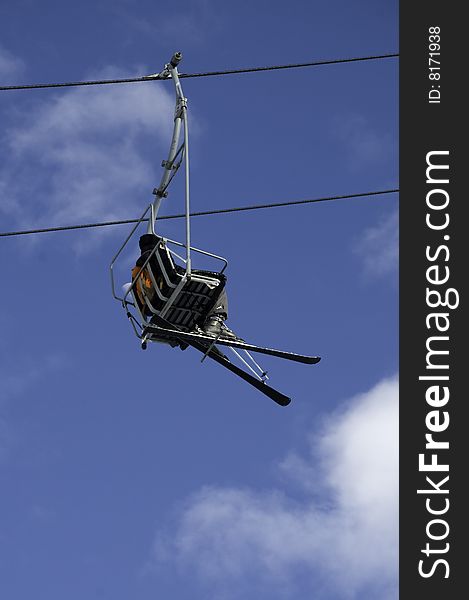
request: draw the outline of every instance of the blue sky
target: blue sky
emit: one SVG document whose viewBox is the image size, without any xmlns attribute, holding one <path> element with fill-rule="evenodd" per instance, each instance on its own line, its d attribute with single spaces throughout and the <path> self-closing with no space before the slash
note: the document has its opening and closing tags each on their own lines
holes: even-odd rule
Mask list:
<svg viewBox="0 0 469 600">
<path fill-rule="evenodd" d="M 232 600 L 312 598 L 390 600 L 397 597 L 397 371 L 398 365 L 397 194 L 382 196 L 193 219 L 193 244 L 228 258 L 229 326 L 251 342 L 323 356 L 314 368 L 265 357 L 272 384 L 293 397 L 292 405 L 282 409 L 207 359 L 201 366 L 198 355 L 153 345 L 143 353 L 118 304 L 111 298 L 108 265 L 128 231 L 127 226 L 0 239 L 3 276 L 0 330 L 0 596 L 12 600 L 112 599 Z M 398 63 L 387 60 L 264 73 L 182 80 L 190 111 L 192 209 L 202 210 L 398 188 Z M 397 3 L 391 1 L 267 2 L 181 1 L 174 6 L 158 1 L 40 2 L 3 0 L 0 5 L 0 81 L 5 84 L 139 76 L 159 71 L 175 50 L 183 51 L 182 73 L 391 53 L 398 52 Z M 0 219 L 2 231 L 137 217 L 151 200 L 170 137 L 173 96 L 169 81 L 142 84 L 1 93 L 0 98 Z M 182 175 L 161 210 L 164 215 L 183 211 Z M 160 232 L 177 240 L 184 237 L 181 221 L 164 221 Z"/>
</svg>

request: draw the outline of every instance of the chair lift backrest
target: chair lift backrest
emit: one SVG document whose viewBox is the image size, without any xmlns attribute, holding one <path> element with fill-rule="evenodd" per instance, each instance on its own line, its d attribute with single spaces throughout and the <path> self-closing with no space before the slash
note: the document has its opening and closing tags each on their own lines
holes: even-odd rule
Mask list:
<svg viewBox="0 0 469 600">
<path fill-rule="evenodd" d="M 192 331 L 196 325 L 201 325 L 214 306 L 226 284 L 226 279 L 225 275 L 215 272 L 203 270 L 192 270 L 190 277 L 186 277 L 185 269 L 175 263 L 165 239 L 153 234 L 146 234 L 141 237 L 139 242 L 141 254 L 132 272 L 133 281 L 150 255 L 150 259 L 143 270 L 135 287 L 136 292 L 134 296 L 143 317 L 148 321 L 154 313 L 161 316 L 184 331 Z"/>
</svg>

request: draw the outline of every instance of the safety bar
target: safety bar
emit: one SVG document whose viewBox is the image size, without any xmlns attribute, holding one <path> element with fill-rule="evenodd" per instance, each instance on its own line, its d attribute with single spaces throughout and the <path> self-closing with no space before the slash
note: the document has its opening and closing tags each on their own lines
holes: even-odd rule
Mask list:
<svg viewBox="0 0 469 600">
<path fill-rule="evenodd" d="M 112 260 L 110 266 L 111 281 L 113 297 L 117 300 L 125 304 L 127 301 L 127 297 L 134 288 L 139 277 L 161 244 L 162 243 L 170 243 L 181 247 L 185 247 L 185 244 L 168 238 L 161 237 L 148 256 L 139 270 L 133 281 L 126 292 L 126 294 L 122 297 L 116 295 L 115 286 L 114 273 L 113 268 L 116 261 L 131 238 L 139 225 L 144 219 L 151 206 L 151 204 L 142 215 Z M 211 257 L 224 263 L 224 265 L 219 273 L 221 275 L 228 265 L 227 259 L 223 257 L 195 247 L 191 247 L 190 250 L 196 253 Z M 169 248 L 170 252 L 175 255 L 183 261 L 186 260 Z M 187 278 L 187 271 L 184 277 L 184 283 Z"/>
<path fill-rule="evenodd" d="M 149 205 L 144 212 L 138 221 L 134 226 L 124 242 L 121 246 L 118 251 L 113 258 L 110 264 L 110 271 L 112 291 L 113 296 L 116 300 L 121 301 L 125 300 L 116 295 L 115 290 L 114 278 L 113 269 L 115 263 L 117 259 L 135 232 L 138 227 L 142 222 L 144 220 L 147 213 L 151 208 L 152 205 Z"/>
</svg>

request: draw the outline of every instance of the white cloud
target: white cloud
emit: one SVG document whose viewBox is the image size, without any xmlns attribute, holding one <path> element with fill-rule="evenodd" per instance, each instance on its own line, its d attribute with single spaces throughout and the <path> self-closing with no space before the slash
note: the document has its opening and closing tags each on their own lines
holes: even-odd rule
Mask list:
<svg viewBox="0 0 469 600">
<path fill-rule="evenodd" d="M 1 85 L 8 85 L 15 80 L 17 75 L 23 72 L 25 66 L 23 60 L 15 56 L 5 48 L 0 45 L 0 78 L 3 83 Z M 6 80 L 10 77 L 9 81 Z"/>
<path fill-rule="evenodd" d="M 299 477 L 308 495 L 299 500 L 273 489 L 262 493 L 246 489 L 206 487 L 187 500 L 174 530 L 158 536 L 155 544 L 154 565 L 162 565 L 167 557 L 181 568 L 194 571 L 204 584 L 210 586 L 212 597 L 236 599 L 244 597 L 257 586 L 260 591 L 257 597 L 281 598 L 299 597 L 348 599 L 369 597 L 375 600 L 397 599 L 398 513 L 398 386 L 396 378 L 382 382 L 368 392 L 351 400 L 341 413 L 331 416 L 321 432 L 311 437 L 311 453 L 306 459 L 291 455 L 282 465 L 282 470 L 295 478 Z"/>
<path fill-rule="evenodd" d="M 369 275 L 376 276 L 382 276 L 396 271 L 398 264 L 398 254 L 399 250 L 398 235 L 398 212 L 397 210 L 381 220 L 376 226 L 366 229 L 360 240 L 355 246 L 354 251 L 363 259 L 365 270 Z"/>
<path fill-rule="evenodd" d="M 161 177 L 160 160 L 165 157 L 170 138 L 174 103 L 170 90 L 163 83 L 143 83 L 132 85 L 123 84 L 99 87 L 76 88 L 38 100 L 27 113 L 23 108 L 12 114 L 12 120 L 1 142 L 6 159 L 0 168 L 0 187 L 5 200 L 1 209 L 22 226 L 46 226 L 117 219 L 124 216 L 140 214 L 152 198 L 151 191 Z M 104 78 L 118 78 L 124 75 L 111 67 L 93 77 Z"/>
</svg>

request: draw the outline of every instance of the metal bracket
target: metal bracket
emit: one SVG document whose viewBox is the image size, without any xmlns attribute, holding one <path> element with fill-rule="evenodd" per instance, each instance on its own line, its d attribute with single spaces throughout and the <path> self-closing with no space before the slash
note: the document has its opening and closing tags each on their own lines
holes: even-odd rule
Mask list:
<svg viewBox="0 0 469 600">
<path fill-rule="evenodd" d="M 179 98 L 176 105 L 174 119 L 180 118 L 184 118 L 183 117 L 184 110 L 187 110 L 187 99 L 183 97 Z"/>
<path fill-rule="evenodd" d="M 148 77 L 156 77 L 165 79 L 171 77 L 171 72 L 172 68 L 176 68 L 182 58 L 182 52 L 175 52 L 171 59 L 169 63 L 166 64 L 164 68 L 160 73 L 156 74 L 149 75 Z"/>
<path fill-rule="evenodd" d="M 174 164 L 174 160 L 171 164 L 169 161 L 165 160 L 163 160 L 161 164 L 161 166 L 165 168 L 170 169 L 176 170 L 178 168 L 177 165 Z"/>
</svg>

